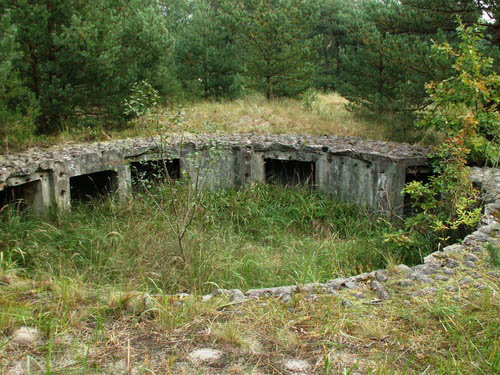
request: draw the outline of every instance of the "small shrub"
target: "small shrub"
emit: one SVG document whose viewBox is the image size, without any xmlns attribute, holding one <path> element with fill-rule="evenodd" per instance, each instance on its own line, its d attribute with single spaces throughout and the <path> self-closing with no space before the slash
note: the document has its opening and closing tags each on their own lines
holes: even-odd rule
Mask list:
<svg viewBox="0 0 500 375">
<path fill-rule="evenodd" d="M 498 110 L 500 103 L 500 77 L 493 69 L 493 59 L 484 57 L 480 52 L 480 43 L 483 38 L 482 32 L 483 28 L 477 26 L 467 27 L 462 24 L 456 30 L 461 41 L 457 49 L 452 48 L 449 44 L 435 45 L 436 58 L 443 57 L 455 59 L 453 76 L 440 82 L 431 82 L 425 86 L 432 102 L 431 107 L 419 125 L 426 128 L 434 128 L 448 137 L 460 137 L 463 141 L 466 148 L 470 150 L 469 157 L 474 163 L 487 163 L 494 165 L 500 160 L 500 114 Z"/>
<path fill-rule="evenodd" d="M 316 90 L 312 89 L 307 89 L 301 96 L 302 103 L 302 107 L 303 109 L 308 111 L 312 111 L 314 103 L 316 102 L 318 98 L 318 94 Z"/>
</svg>

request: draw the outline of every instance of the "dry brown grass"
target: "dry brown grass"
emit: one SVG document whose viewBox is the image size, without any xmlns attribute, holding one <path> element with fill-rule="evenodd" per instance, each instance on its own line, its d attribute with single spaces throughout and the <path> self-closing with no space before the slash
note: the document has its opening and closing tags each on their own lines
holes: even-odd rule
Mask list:
<svg viewBox="0 0 500 375">
<path fill-rule="evenodd" d="M 353 136 L 377 139 L 382 139 L 383 135 L 379 128 L 381 126 L 362 119 L 345 108 L 346 100 L 335 93 L 319 94 L 310 109 L 305 108 L 302 101 L 291 99 L 283 99 L 268 101 L 261 96 L 256 95 L 229 102 L 216 102 L 206 101 L 185 107 L 185 122 L 182 126 L 183 130 L 194 132 L 204 132 L 219 131 L 227 133 L 255 133 L 329 135 Z"/>
<path fill-rule="evenodd" d="M 402 128 L 397 119 L 388 115 L 372 119 L 346 109 L 348 101 L 336 93 L 316 94 L 316 99 L 306 107 L 304 100 L 282 98 L 269 101 L 257 94 L 233 101 L 220 102 L 208 100 L 182 105 L 176 104 L 171 106 L 154 109 L 155 114 L 132 120 L 123 126 L 110 128 L 99 125 L 91 127 L 79 127 L 69 126 L 66 130 L 54 135 L 38 137 L 20 144 L 11 144 L 5 153 L 17 153 L 34 146 L 43 147 L 128 138 L 147 137 L 161 133 L 236 133 L 328 135 L 361 137 L 367 139 L 414 143 L 435 144 L 441 140 L 434 130 L 423 130 L 411 127 Z"/>
<path fill-rule="evenodd" d="M 310 366 L 308 373 L 322 375 L 346 374 L 450 374 L 495 373 L 498 368 L 498 345 L 491 340 L 498 335 L 498 280 L 489 279 L 490 288 L 480 292 L 471 286 L 462 288 L 459 294 L 448 294 L 443 291 L 431 296 L 411 298 L 408 291 L 393 294 L 393 300 L 374 306 L 349 297 L 349 292 L 338 295 L 321 295 L 313 299 L 307 293 L 297 295 L 287 304 L 276 299 L 254 300 L 232 306 L 224 296 L 202 303 L 196 296 L 183 299 L 165 296 L 154 297 L 149 308 L 143 311 L 130 311 L 105 298 L 106 291 L 92 290 L 98 299 L 81 299 L 79 289 L 87 287 L 78 283 L 68 296 L 60 292 L 67 287 L 61 279 L 42 283 L 30 282 L 32 288 L 16 287 L 20 279 L 14 284 L 0 286 L 0 296 L 19 302 L 29 299 L 31 307 L 24 306 L 16 314 L 25 316 L 25 322 L 5 322 L 0 337 L 0 374 L 7 369 L 1 365 L 17 363 L 24 366 L 31 357 L 33 374 L 46 373 L 46 364 L 51 363 L 51 374 L 130 374 L 292 374 L 283 368 L 283 361 L 288 358 L 306 360 Z M 24 324 L 34 326 L 42 330 L 44 345 L 21 349 L 8 343 L 9 334 L 16 327 Z M 221 360 L 202 367 L 189 362 L 188 355 L 194 348 L 214 347 L 225 353 Z M 67 307 L 80 303 L 80 324 L 68 324 Z M 354 301 L 352 306 L 344 307 L 341 302 L 346 297 Z M 4 315 L 14 312 L 4 307 L 0 311 Z"/>
<path fill-rule="evenodd" d="M 183 133 L 209 133 L 218 132 L 222 133 L 295 134 L 351 136 L 380 140 L 390 140 L 382 120 L 378 122 L 368 120 L 346 109 L 347 100 L 335 93 L 319 94 L 308 109 L 301 100 L 291 99 L 279 99 L 268 101 L 261 95 L 253 95 L 237 100 L 224 102 L 204 101 L 178 106 L 158 108 L 159 116 L 148 116 L 131 121 L 124 128 L 106 129 L 100 126 L 79 128 L 71 127 L 57 135 L 39 138 L 32 143 L 13 146 L 11 152 L 17 152 L 35 145 L 48 147 L 54 145 L 100 141 L 132 137 L 149 137 L 160 132 Z"/>
</svg>

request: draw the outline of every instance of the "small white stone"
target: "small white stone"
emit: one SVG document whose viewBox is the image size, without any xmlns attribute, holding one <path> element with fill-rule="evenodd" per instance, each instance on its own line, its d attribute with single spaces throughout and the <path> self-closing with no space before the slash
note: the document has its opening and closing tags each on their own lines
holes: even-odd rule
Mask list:
<svg viewBox="0 0 500 375">
<path fill-rule="evenodd" d="M 23 326 L 14 331 L 11 337 L 11 344 L 22 347 L 36 346 L 42 344 L 42 338 L 39 332 L 36 328 Z"/>
<path fill-rule="evenodd" d="M 211 348 L 199 348 L 189 353 L 189 357 L 192 361 L 196 363 L 200 362 L 207 363 L 212 363 L 217 361 L 223 357 L 224 353 L 222 351 Z"/>
<path fill-rule="evenodd" d="M 310 366 L 308 362 L 304 360 L 293 359 L 289 359 L 284 362 L 284 366 L 287 370 L 295 372 L 303 372 L 301 373 L 307 372 L 310 368 Z"/>
<path fill-rule="evenodd" d="M 5 375 L 21 375 L 26 374 L 27 371 L 26 366 L 24 362 L 18 361 L 13 365 L 7 368 Z"/>
<path fill-rule="evenodd" d="M 203 295 L 201 298 L 202 302 L 206 302 L 210 300 L 212 297 L 212 295 L 208 294 L 210 295 Z"/>
</svg>

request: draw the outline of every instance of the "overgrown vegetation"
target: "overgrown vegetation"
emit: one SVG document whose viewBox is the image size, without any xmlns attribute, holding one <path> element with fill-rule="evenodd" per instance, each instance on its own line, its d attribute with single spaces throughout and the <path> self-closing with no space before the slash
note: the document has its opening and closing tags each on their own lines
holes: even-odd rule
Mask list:
<svg viewBox="0 0 500 375">
<path fill-rule="evenodd" d="M 368 113 L 380 119 L 390 119 L 393 134 L 402 134 L 400 140 L 417 140 L 413 131 L 418 111 L 426 108 L 432 102 L 425 90 L 425 83 L 449 78 L 452 74 L 450 55 L 437 59 L 430 53 L 433 41 L 449 43 L 453 48 L 460 41 L 456 38 L 457 14 L 467 26 L 479 21 L 486 27 L 478 45 L 483 55 L 492 59 L 490 70 L 497 71 L 499 51 L 498 36 L 498 4 L 494 1 L 469 0 L 460 2 L 428 0 L 385 1 L 363 0 L 353 2 L 341 0 L 220 0 L 173 1 L 101 0 L 89 4 L 74 0 L 52 1 L 0 0 L 0 54 L 2 63 L 0 77 L 1 138 L 3 145 L 22 143 L 36 131 L 39 135 L 79 129 L 90 134 L 97 128 L 121 128 L 131 118 L 123 115 L 123 101 L 134 84 L 146 78 L 161 95 L 161 103 L 176 104 L 206 99 L 224 100 L 241 98 L 258 93 L 270 100 L 285 97 L 301 97 L 309 90 L 336 91 L 349 100 L 349 108 Z"/>
<path fill-rule="evenodd" d="M 206 193 L 201 196 L 181 247 L 174 227 L 165 218 L 165 214 L 181 221 L 179 207 L 190 207 L 193 198 L 188 184 L 156 186 L 153 191 L 141 193 L 127 204 L 120 204 L 111 199 L 76 206 L 71 213 L 61 214 L 53 213 L 48 220 L 6 210 L 2 214 L 1 245 L 4 263 L 23 269 L 26 274 L 34 277 L 39 273 L 64 277 L 80 274 L 83 281 L 103 285 L 124 285 L 129 288 L 141 288 L 145 284 L 169 293 L 188 291 L 206 292 L 218 287 L 249 289 L 256 287 L 325 281 L 336 276 L 355 274 L 386 266 L 388 262 L 416 263 L 421 261 L 419 255 L 401 251 L 384 243 L 384 234 L 392 230 L 391 224 L 362 208 L 338 202 L 322 194 L 300 189 L 287 189 L 278 186 L 258 185 L 245 189 Z M 176 206 L 169 205 L 175 199 Z"/>
<path fill-rule="evenodd" d="M 309 373 L 330 375 L 359 371 L 384 374 L 459 373 L 497 373 L 500 367 L 498 340 L 498 296 L 495 291 L 463 287 L 455 294 L 440 293 L 411 299 L 408 291 L 395 289 L 391 300 L 375 306 L 358 300 L 354 290 L 340 296 L 297 294 L 287 303 L 274 298 L 234 305 L 224 297 L 201 302 L 198 296 L 183 298 L 165 295 L 170 289 L 183 287 L 172 283 L 181 271 L 189 284 L 202 275 L 212 282 L 221 276 L 234 286 L 266 284 L 285 276 L 276 266 L 294 253 L 298 261 L 285 265 L 296 267 L 298 274 L 288 274 L 289 280 L 316 281 L 319 257 L 329 273 L 335 268 L 361 261 L 356 256 L 373 258 L 373 249 L 380 240 L 377 233 L 387 226 L 364 217 L 357 207 L 341 205 L 312 192 L 295 190 L 284 193 L 283 188 L 257 186 L 252 189 L 210 194 L 201 208 L 204 217 L 195 224 L 189 244 L 196 267 L 182 266 L 166 260 L 175 251 L 175 242 L 165 231 L 165 222 L 151 215 L 152 202 L 142 196 L 124 206 L 110 200 L 93 203 L 94 211 L 82 204 L 66 217 L 54 215 L 47 221 L 3 211 L 0 243 L 13 251 L 14 257 L 0 257 L 0 333 L 0 369 L 17 362 L 33 373 L 64 373 L 109 374 L 132 371 L 141 374 L 195 374 L 203 371 L 184 359 L 191 350 L 207 346 L 219 348 L 226 352 L 223 360 L 209 367 L 211 372 L 220 373 L 226 370 L 238 375 L 261 373 L 280 374 L 284 358 L 300 358 L 314 365 Z M 21 325 L 39 328 L 44 341 L 29 348 L 10 347 L 8 334 Z M 362 234 L 364 246 L 357 240 L 346 240 L 351 230 Z M 210 248 L 219 265 L 201 255 Z M 198 293 L 216 287 L 199 282 Z M 402 278 L 389 267 L 391 281 Z M 499 285 L 491 279 L 484 279 L 494 289 Z M 343 298 L 353 301 L 353 305 L 345 308 Z"/>
<path fill-rule="evenodd" d="M 400 231 L 399 235 L 390 235 L 389 238 L 413 250 L 423 242 L 437 242 L 443 246 L 463 238 L 464 234 L 476 226 L 481 216 L 479 195 L 468 175 L 467 159 L 480 160 L 484 163 L 498 165 L 500 154 L 500 115 L 496 108 L 499 102 L 500 79 L 498 75 L 491 71 L 491 59 L 484 58 L 478 50 L 478 43 L 482 35 L 477 28 L 467 28 L 462 23 L 457 30 L 460 41 L 458 48 L 454 49 L 447 44 L 435 46 L 436 52 L 455 59 L 453 76 L 443 81 L 429 83 L 427 87 L 432 104 L 432 109 L 426 112 L 420 124 L 424 127 L 434 127 L 446 136 L 445 142 L 436 147 L 431 157 L 434 175 L 430 177 L 427 183 L 416 181 L 405 186 L 404 192 L 412 197 L 416 214 L 406 220 L 406 230 Z"/>
<path fill-rule="evenodd" d="M 498 3 L 494 1 L 377 1 L 305 0 L 171 1 L 101 0 L 90 3 L 70 0 L 37 2 L 0 0 L 0 143 L 7 148 L 29 142 L 35 134 L 57 133 L 62 137 L 92 140 L 127 135 L 151 135 L 168 131 L 228 131 L 360 135 L 381 138 L 380 119 L 389 119 L 389 139 L 414 140 L 417 117 L 429 138 L 445 139 L 434 151 L 434 176 L 426 183 L 413 182 L 404 189 L 413 198 L 414 214 L 403 223 L 392 223 L 362 208 L 339 202 L 314 191 L 259 185 L 241 189 L 202 193 L 189 177 L 158 186 L 149 183 L 126 204 L 110 199 L 75 204 L 71 213 L 50 212 L 47 217 L 37 217 L 12 207 L 0 207 L 0 331 L 4 334 L 23 324 L 40 328 L 47 343 L 19 355 L 48 373 L 95 372 L 124 356 L 126 365 L 122 370 L 132 374 L 133 360 L 142 362 L 141 372 L 151 373 L 149 359 L 162 340 L 161 369 L 174 374 L 179 342 L 191 346 L 216 343 L 230 347 L 232 359 L 244 355 L 246 368 L 229 372 L 253 373 L 256 368 L 275 373 L 276 367 L 269 355 L 300 355 L 323 366 L 324 373 L 353 373 L 357 368 L 368 373 L 498 373 L 500 363 L 498 343 L 498 297 L 494 292 L 463 288 L 454 298 L 442 295 L 411 305 L 399 295 L 377 307 L 360 303 L 347 311 L 337 298 L 322 296 L 318 304 L 298 295 L 286 304 L 274 300 L 244 305 L 236 312 L 222 299 L 203 304 L 194 297 L 182 302 L 165 294 L 186 291 L 201 294 L 220 287 L 240 289 L 321 281 L 384 267 L 397 274 L 395 263 L 417 264 L 428 253 L 457 240 L 475 226 L 481 213 L 478 195 L 467 175 L 467 163 L 498 165 L 499 151 Z M 70 363 L 51 369 L 54 357 L 67 355 L 67 339 L 85 343 Z M 376 121 L 361 121 L 354 114 L 337 110 L 339 103 L 357 111 L 375 113 Z M 498 246 L 487 245 L 491 266 L 498 267 Z M 7 341 L 0 343 L 0 372 L 7 357 Z M 487 13 L 486 28 L 466 27 Z M 349 101 L 332 94 L 318 94 L 318 89 L 339 91 Z"/>
</svg>

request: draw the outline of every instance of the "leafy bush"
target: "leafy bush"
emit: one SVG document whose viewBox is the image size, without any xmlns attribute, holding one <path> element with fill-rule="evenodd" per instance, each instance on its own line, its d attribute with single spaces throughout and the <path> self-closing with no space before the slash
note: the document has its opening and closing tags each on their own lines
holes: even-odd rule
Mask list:
<svg viewBox="0 0 500 375">
<path fill-rule="evenodd" d="M 500 146 L 499 138 L 500 132 L 499 126 L 498 101 L 499 77 L 491 71 L 491 60 L 482 57 L 478 50 L 480 28 L 460 25 L 457 30 L 461 40 L 458 49 L 452 49 L 447 43 L 434 46 L 438 59 L 441 54 L 452 55 L 455 59 L 454 68 L 455 74 L 450 78 L 440 82 L 428 83 L 427 89 L 432 101 L 432 110 L 426 112 L 420 124 L 424 127 L 434 127 L 447 137 L 443 144 L 436 148 L 432 156 L 432 163 L 434 174 L 427 183 L 411 182 L 404 188 L 404 193 L 411 196 L 416 214 L 406 221 L 406 230 L 389 237 L 411 248 L 417 247 L 423 243 L 438 242 L 442 245 L 455 241 L 477 225 L 480 219 L 479 195 L 468 175 L 467 158 L 478 160 L 498 161 Z"/>
<path fill-rule="evenodd" d="M 436 58 L 453 58 L 455 61 L 453 65 L 454 73 L 451 77 L 440 82 L 434 82 L 427 84 L 427 91 L 432 101 L 432 106 L 420 123 L 421 127 L 432 127 L 450 137 L 458 137 L 464 141 L 465 150 L 470 150 L 470 159 L 477 164 L 487 162 L 494 165 L 500 160 L 500 115 L 499 111 L 500 101 L 500 76 L 493 71 L 493 59 L 483 56 L 480 52 L 480 44 L 482 40 L 481 27 L 466 27 L 461 24 L 457 30 L 460 40 L 458 48 L 453 48 L 447 43 L 433 46 L 436 53 Z"/>
</svg>

